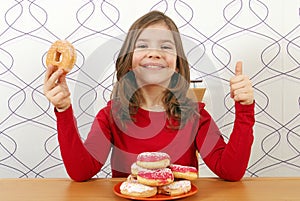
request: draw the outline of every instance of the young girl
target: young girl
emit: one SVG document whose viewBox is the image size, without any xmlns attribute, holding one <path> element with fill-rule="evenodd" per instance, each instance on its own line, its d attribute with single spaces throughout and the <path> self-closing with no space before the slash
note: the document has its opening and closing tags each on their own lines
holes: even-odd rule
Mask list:
<svg viewBox="0 0 300 201">
<path fill-rule="evenodd" d="M 198 168 L 198 162 L 196 154 L 197 150 L 206 164 L 216 175 L 225 180 L 236 181 L 242 178 L 247 167 L 253 140 L 254 108 L 253 88 L 250 81 L 242 72 L 242 65 L 240 61 L 236 65 L 236 75 L 230 80 L 231 96 L 235 102 L 235 115 L 234 127 L 228 143 L 225 143 L 215 122 L 205 109 L 203 103 L 196 103 L 186 97 L 190 80 L 189 67 L 184 52 L 178 29 L 173 21 L 161 12 L 152 11 L 139 18 L 131 27 L 119 54 L 116 64 L 117 82 L 113 90 L 112 97 L 105 107 L 97 114 L 87 138 L 83 144 L 81 140 L 73 113 L 70 96 L 64 73 L 53 66 L 49 66 L 45 75 L 44 88 L 44 94 L 55 107 L 55 112 L 57 119 L 58 138 L 62 157 L 69 176 L 76 181 L 84 181 L 90 179 L 100 171 L 111 151 L 111 156 L 110 160 L 112 172 L 112 177 L 127 177 L 130 173 L 130 168 L 139 153 L 159 151 L 168 153 L 172 159 L 172 163 L 191 166 Z"/>
</svg>

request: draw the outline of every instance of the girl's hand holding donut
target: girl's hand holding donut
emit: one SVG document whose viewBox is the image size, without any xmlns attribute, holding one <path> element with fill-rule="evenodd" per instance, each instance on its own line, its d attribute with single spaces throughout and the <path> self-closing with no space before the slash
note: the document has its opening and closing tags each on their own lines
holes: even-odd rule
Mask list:
<svg viewBox="0 0 300 201">
<path fill-rule="evenodd" d="M 60 112 L 65 111 L 71 105 L 70 94 L 69 89 L 66 82 L 66 74 L 70 72 L 74 66 L 76 61 L 76 53 L 75 49 L 72 44 L 65 40 L 58 40 L 52 44 L 50 48 L 47 53 L 46 64 L 48 68 L 46 72 L 44 83 L 44 93 L 47 98 L 56 108 Z"/>
<path fill-rule="evenodd" d="M 239 102 L 244 105 L 249 105 L 253 103 L 254 101 L 254 91 L 252 87 L 252 84 L 248 76 L 244 75 L 243 76 L 242 67 L 242 62 L 237 62 L 236 64 L 235 71 L 235 75 L 234 77 L 230 79 L 230 94 L 234 101 Z"/>
<path fill-rule="evenodd" d="M 59 112 L 60 112 L 64 111 L 70 107 L 71 103 L 70 94 L 69 89 L 66 82 L 66 74 L 63 70 L 56 67 L 52 65 L 49 65 L 46 72 L 44 81 L 44 85 L 43 90 L 44 90 L 44 94 L 47 98 L 56 108 Z"/>
</svg>

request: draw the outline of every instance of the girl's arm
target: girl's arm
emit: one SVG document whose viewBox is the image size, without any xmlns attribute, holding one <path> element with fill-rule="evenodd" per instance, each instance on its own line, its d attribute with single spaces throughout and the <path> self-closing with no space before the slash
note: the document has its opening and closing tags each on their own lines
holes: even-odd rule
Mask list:
<svg viewBox="0 0 300 201">
<path fill-rule="evenodd" d="M 101 142 L 101 140 L 93 141 L 95 139 L 99 139 L 99 136 L 103 136 L 99 125 L 107 122 L 98 122 L 99 117 L 95 119 L 93 126 L 87 139 L 88 143 L 84 145 L 79 134 L 76 123 L 71 104 L 70 92 L 66 80 L 66 75 L 63 70 L 57 68 L 57 67 L 50 65 L 47 69 L 44 80 L 44 88 L 43 86 L 44 93 L 47 98 L 54 106 L 57 119 L 58 140 L 59 142 L 62 158 L 67 171 L 71 178 L 76 181 L 83 181 L 91 178 L 98 173 L 103 165 L 100 160 L 95 160 L 95 152 L 93 147 L 98 147 L 98 153 L 102 153 L 100 158 L 105 158 L 108 156 L 110 143 Z M 109 133 L 108 128 L 105 133 Z M 105 116 L 103 119 L 108 120 Z"/>
<path fill-rule="evenodd" d="M 223 138 L 216 124 L 206 110 L 202 109 L 201 114 L 200 126 L 198 131 L 197 140 L 197 145 L 200 154 L 207 166 L 217 175 L 221 178 L 226 180 L 235 181 L 240 180 L 243 176 L 246 170 L 250 156 L 253 139 L 254 112 L 254 103 L 250 105 L 242 105 L 237 102 L 235 103 L 236 115 L 233 130 L 231 134 L 230 138 L 227 144 L 225 143 Z"/>
<path fill-rule="evenodd" d="M 93 147 L 97 147 L 98 153 L 100 148 L 101 157 L 105 158 L 108 156 L 110 149 L 110 143 L 104 144 L 98 141 L 94 136 L 102 136 L 101 130 L 99 130 L 99 126 L 98 118 L 95 118 L 92 128 L 84 144 L 79 134 L 76 123 L 76 120 L 73 114 L 72 105 L 68 109 L 63 112 L 55 112 L 57 119 L 58 138 L 62 157 L 67 172 L 72 179 L 76 181 L 84 181 L 90 179 L 99 172 L 103 165 L 106 159 L 102 163 L 93 156 Z"/>
</svg>

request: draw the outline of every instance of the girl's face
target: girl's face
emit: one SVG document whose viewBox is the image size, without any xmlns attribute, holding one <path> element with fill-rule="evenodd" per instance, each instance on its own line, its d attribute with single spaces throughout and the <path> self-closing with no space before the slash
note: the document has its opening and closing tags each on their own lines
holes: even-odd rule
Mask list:
<svg viewBox="0 0 300 201">
<path fill-rule="evenodd" d="M 166 88 L 169 84 L 171 77 L 176 70 L 176 61 L 177 57 L 175 43 L 172 33 L 164 23 L 158 23 L 149 26 L 142 31 L 139 37 L 136 42 L 132 60 L 132 70 L 134 71 L 137 83 L 140 87 L 147 85 L 158 85 L 162 86 Z"/>
</svg>

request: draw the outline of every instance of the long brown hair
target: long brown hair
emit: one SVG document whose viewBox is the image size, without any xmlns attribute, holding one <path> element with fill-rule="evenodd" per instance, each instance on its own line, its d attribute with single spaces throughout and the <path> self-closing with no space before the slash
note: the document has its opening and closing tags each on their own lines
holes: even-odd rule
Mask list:
<svg viewBox="0 0 300 201">
<path fill-rule="evenodd" d="M 166 90 L 162 100 L 168 117 L 171 123 L 172 120 L 181 121 L 180 126 L 170 125 L 174 128 L 182 127 L 190 116 L 196 111 L 195 109 L 196 105 L 189 99 L 186 96 L 190 81 L 190 73 L 189 66 L 184 51 L 179 31 L 174 21 L 163 13 L 158 11 L 152 11 L 137 19 L 131 26 L 119 53 L 116 63 L 116 72 L 117 82 L 113 90 L 112 99 L 119 104 L 117 108 L 118 115 L 121 121 L 132 120 L 138 109 L 143 98 L 141 93 L 138 89 L 134 74 L 130 69 L 132 65 L 132 61 L 135 44 L 142 31 L 149 26 L 158 23 L 165 23 L 172 33 L 174 38 L 177 56 L 176 63 L 177 72 L 173 74 L 168 89 Z"/>
</svg>

